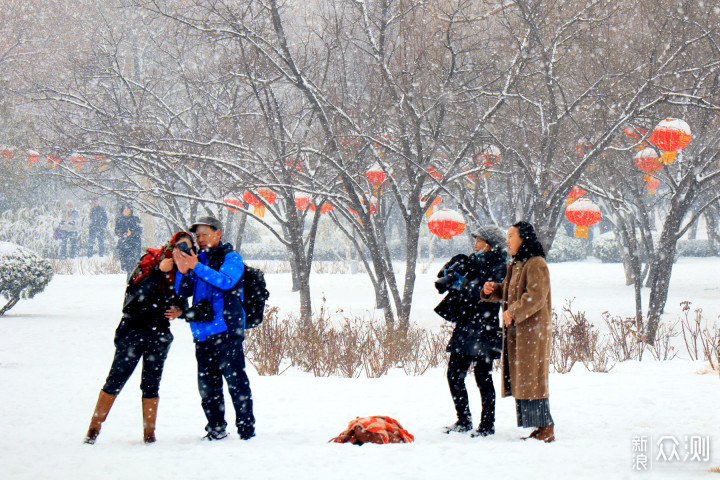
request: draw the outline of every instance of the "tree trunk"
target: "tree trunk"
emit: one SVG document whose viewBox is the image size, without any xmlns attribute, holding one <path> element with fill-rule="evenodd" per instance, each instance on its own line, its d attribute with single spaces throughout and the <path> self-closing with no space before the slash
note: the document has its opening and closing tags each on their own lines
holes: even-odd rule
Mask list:
<svg viewBox="0 0 720 480">
<path fill-rule="evenodd" d="M 2 316 L 19 302 L 20 298 L 19 295 L 18 297 L 14 297 L 9 299 L 5 306 L 4 305 L 0 311 L 0 316 Z"/>
</svg>

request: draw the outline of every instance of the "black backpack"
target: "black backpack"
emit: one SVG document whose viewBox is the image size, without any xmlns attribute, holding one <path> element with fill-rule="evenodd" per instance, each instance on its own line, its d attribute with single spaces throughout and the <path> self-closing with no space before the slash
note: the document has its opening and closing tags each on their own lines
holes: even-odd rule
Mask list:
<svg viewBox="0 0 720 480">
<path fill-rule="evenodd" d="M 242 278 L 243 298 L 243 307 L 246 315 L 245 322 L 245 329 L 249 329 L 257 327 L 263 320 L 264 316 L 265 303 L 269 297 L 269 292 L 266 287 L 266 283 L 264 278 L 264 274 L 261 270 L 251 267 L 246 264 Z"/>
</svg>

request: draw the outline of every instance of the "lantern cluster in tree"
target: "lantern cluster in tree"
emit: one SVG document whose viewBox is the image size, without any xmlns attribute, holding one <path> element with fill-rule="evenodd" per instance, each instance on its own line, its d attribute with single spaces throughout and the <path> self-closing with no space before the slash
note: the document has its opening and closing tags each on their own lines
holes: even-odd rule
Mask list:
<svg viewBox="0 0 720 480">
<path fill-rule="evenodd" d="M 428 227 L 430 232 L 438 236 L 443 239 L 449 239 L 460 234 L 465 230 L 466 224 L 461 214 L 455 211 L 447 209 L 441 209 L 433 214 L 428 221 Z"/>
<path fill-rule="evenodd" d="M 677 152 L 687 146 L 690 142 L 692 137 L 689 125 L 681 119 L 667 118 L 659 123 L 653 130 L 651 134 L 651 140 L 654 145 L 664 151 L 660 159 L 663 164 L 667 165 L 673 162 Z"/>
<path fill-rule="evenodd" d="M 298 210 L 305 210 L 309 207 L 311 199 L 306 193 L 298 192 L 294 194 L 295 200 L 295 205 Z"/>
<path fill-rule="evenodd" d="M 332 210 L 333 210 L 334 207 L 328 202 L 324 202 L 320 207 L 320 215 L 325 214 Z M 317 208 L 314 202 L 309 204 L 309 206 L 312 211 L 315 212 Z"/>
<path fill-rule="evenodd" d="M 377 196 L 381 194 L 381 186 L 387 179 L 387 175 L 384 171 L 379 164 L 375 163 L 369 170 L 364 173 L 368 181 L 373 187 L 373 195 Z"/>
<path fill-rule="evenodd" d="M 645 172 L 644 178 L 647 183 L 646 187 L 652 195 L 655 191 L 655 190 L 660 183 L 653 175 L 654 172 L 663 168 L 663 165 L 654 148 L 645 148 L 637 153 L 634 158 L 635 165 L 641 170 Z M 652 183 L 654 187 L 649 186 Z"/>
<path fill-rule="evenodd" d="M 569 221 L 577 226 L 575 230 L 574 236 L 580 238 L 587 238 L 589 230 L 589 226 L 596 224 L 601 219 L 602 215 L 599 207 L 588 200 L 584 199 L 578 199 L 566 208 L 565 215 Z"/>
<path fill-rule="evenodd" d="M 501 151 L 497 146 L 493 145 L 488 145 L 484 150 L 482 155 L 483 159 L 484 167 L 489 168 L 496 165 L 500 163 L 501 159 Z M 490 176 L 490 172 L 486 172 L 486 176 Z"/>
<path fill-rule="evenodd" d="M 440 195 L 436 195 L 425 212 L 425 216 L 429 218 L 430 217 L 432 216 L 435 205 L 436 206 L 442 202 L 442 198 Z M 427 202 L 429 197 L 425 196 L 421 196 L 420 199 L 421 204 L 423 204 Z"/>
<path fill-rule="evenodd" d="M 587 193 L 584 189 L 580 188 L 581 187 L 573 186 L 567 197 L 566 204 L 568 206 Z"/>
<path fill-rule="evenodd" d="M 265 211 L 265 205 L 254 195 L 250 191 L 246 190 L 244 193 L 244 200 L 249 204 L 253 206 L 253 213 L 259 217 L 264 217 Z M 270 189 L 265 187 L 257 188 L 257 194 L 263 198 L 268 204 L 273 204 L 277 197 L 277 194 Z"/>
</svg>

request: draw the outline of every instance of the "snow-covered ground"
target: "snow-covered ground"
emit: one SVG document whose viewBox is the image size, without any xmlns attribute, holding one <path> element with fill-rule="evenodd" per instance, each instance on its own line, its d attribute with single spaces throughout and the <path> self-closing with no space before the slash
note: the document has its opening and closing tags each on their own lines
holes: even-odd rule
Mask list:
<svg viewBox="0 0 720 480">
<path fill-rule="evenodd" d="M 516 427 L 513 399 L 497 399 L 497 435 L 484 439 L 439 434 L 440 427 L 455 421 L 443 369 L 432 370 L 420 377 L 406 377 L 397 371 L 378 379 L 317 378 L 292 370 L 275 377 L 260 377 L 249 367 L 257 420 L 257 437 L 246 443 L 234 437 L 215 443 L 200 442 L 205 423 L 196 389 L 194 352 L 188 327 L 183 322 L 172 326 L 175 337 L 163 378 L 156 445 L 143 445 L 138 371 L 118 399 L 94 447 L 81 443 L 113 355 L 113 335 L 123 294 L 123 275 L 87 276 L 57 276 L 36 299 L 22 301 L 0 321 L 0 479 L 109 478 L 205 479 L 218 478 L 266 479 L 385 478 L 637 478 L 720 478 L 708 470 L 720 465 L 719 411 L 720 379 L 701 363 L 678 359 L 668 362 L 624 362 L 608 373 L 590 373 L 578 367 L 566 375 L 551 374 L 551 405 L 558 441 L 549 445 L 519 439 L 525 432 Z M 628 316 L 634 311 L 632 288 L 623 286 L 622 266 L 591 261 L 550 265 L 554 303 L 557 308 L 568 297 L 598 325 L 602 311 Z M 712 321 L 720 314 L 720 259 L 680 259 L 675 267 L 665 320 L 677 320 L 681 300 L 691 300 Z M 356 416 L 387 414 L 399 420 L 417 438 L 414 444 L 360 447 L 326 443 Z M 365 275 L 312 275 L 316 309 L 324 295 L 329 309 L 347 314 L 372 316 L 373 294 Z M 441 299 L 431 284 L 438 268 L 432 267 L 418 279 L 413 318 L 420 326 L 433 327 L 442 324 L 431 308 Z M 288 313 L 297 311 L 297 294 L 289 293 L 289 274 L 267 275 L 272 303 Z M 479 420 L 479 396 L 470 379 L 471 407 Z M 646 453 L 648 471 L 642 474 L 632 467 Z M 662 454 L 671 458 L 675 440 L 679 460 L 663 461 Z"/>
</svg>

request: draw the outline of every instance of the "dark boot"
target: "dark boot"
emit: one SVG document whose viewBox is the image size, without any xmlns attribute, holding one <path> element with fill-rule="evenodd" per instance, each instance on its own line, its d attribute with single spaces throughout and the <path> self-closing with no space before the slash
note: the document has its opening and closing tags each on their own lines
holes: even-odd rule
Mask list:
<svg viewBox="0 0 720 480">
<path fill-rule="evenodd" d="M 155 428 L 159 398 L 142 398 L 143 422 L 143 435 L 144 443 L 148 444 L 156 442 L 155 433 Z"/>
<path fill-rule="evenodd" d="M 89 444 L 94 444 L 98 435 L 100 434 L 101 425 L 106 419 L 109 412 L 117 396 L 109 394 L 101 390 L 98 399 L 84 443 Z"/>
<path fill-rule="evenodd" d="M 486 437 L 495 433 L 494 425 L 495 419 L 495 399 L 494 390 L 492 390 L 491 394 L 487 393 L 482 396 L 482 406 L 481 421 L 478 427 L 471 434 L 472 437 Z"/>
<path fill-rule="evenodd" d="M 463 433 L 468 432 L 472 430 L 472 422 L 470 418 L 466 419 L 459 420 L 455 423 L 449 426 L 443 427 L 443 432 L 448 434 L 452 432 Z"/>
</svg>

